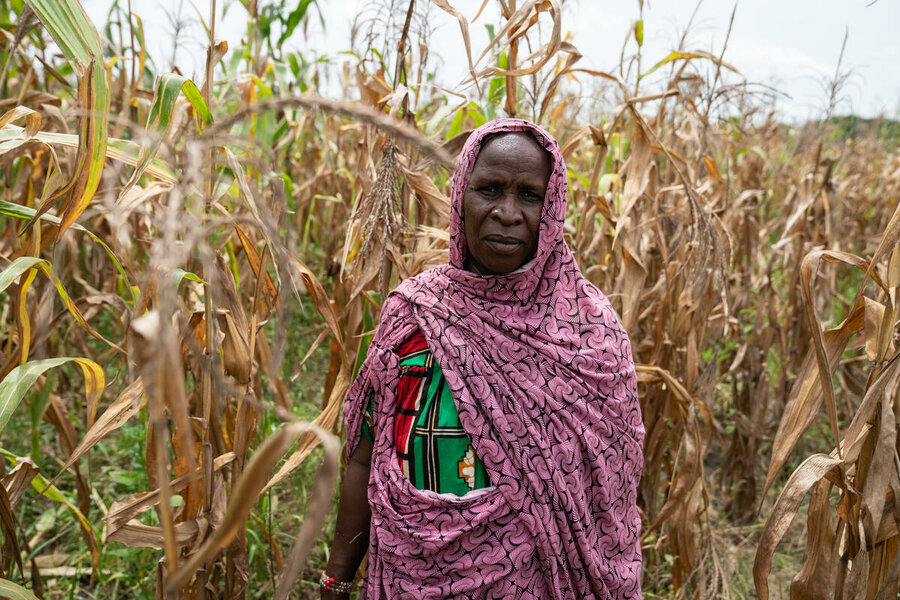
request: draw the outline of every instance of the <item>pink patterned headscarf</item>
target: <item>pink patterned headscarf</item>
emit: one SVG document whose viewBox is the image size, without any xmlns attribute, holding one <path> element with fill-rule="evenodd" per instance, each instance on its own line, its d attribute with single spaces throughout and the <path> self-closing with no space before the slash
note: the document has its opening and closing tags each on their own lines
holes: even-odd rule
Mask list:
<svg viewBox="0 0 900 600">
<path fill-rule="evenodd" d="M 503 119 L 482 125 L 466 140 L 452 184 L 450 227 L 450 262 L 404 281 L 384 302 L 377 332 L 344 407 L 350 452 L 358 444 L 363 406 L 372 393 L 375 398 L 375 437 L 368 496 L 372 514 L 369 556 L 363 597 L 372 600 L 400 598 L 640 599 L 641 591 L 640 517 L 636 505 L 644 436 L 629 340 L 607 298 L 583 276 L 563 238 L 567 190 L 566 167 L 557 142 L 544 129 L 523 120 Z M 552 157 L 553 164 L 543 208 L 536 256 L 519 269 L 508 274 L 481 276 L 462 269 L 467 249 L 463 224 L 463 195 L 486 134 L 528 131 Z M 394 349 L 417 329 L 421 330 L 451 389 L 463 425 L 494 486 L 459 498 L 416 489 L 401 471 L 391 442 L 400 363 Z"/>
</svg>

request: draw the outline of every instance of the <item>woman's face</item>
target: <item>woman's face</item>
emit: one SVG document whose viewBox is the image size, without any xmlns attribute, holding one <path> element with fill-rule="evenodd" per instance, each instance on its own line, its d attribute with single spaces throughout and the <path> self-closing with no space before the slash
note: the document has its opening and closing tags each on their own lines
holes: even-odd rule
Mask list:
<svg viewBox="0 0 900 600">
<path fill-rule="evenodd" d="M 463 197 L 464 229 L 467 245 L 465 269 L 481 275 L 506 273 L 515 270 L 533 257 L 537 249 L 542 208 L 551 171 L 550 155 L 528 133 L 506 133 L 489 140 L 481 149 L 469 178 L 469 182 Z"/>
</svg>

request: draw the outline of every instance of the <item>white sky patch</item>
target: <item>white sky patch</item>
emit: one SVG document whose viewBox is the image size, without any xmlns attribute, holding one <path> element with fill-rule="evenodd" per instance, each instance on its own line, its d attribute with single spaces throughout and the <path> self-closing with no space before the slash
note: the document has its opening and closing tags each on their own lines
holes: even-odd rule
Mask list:
<svg viewBox="0 0 900 600">
<path fill-rule="evenodd" d="M 896 33 L 900 23 L 900 0 L 881 0 L 868 7 L 870 0 L 744 0 L 738 4 L 733 28 L 724 58 L 752 82 L 775 86 L 787 96 L 776 100 L 783 117 L 795 120 L 820 117 L 827 102 L 823 83 L 833 75 L 845 29 L 850 31 L 843 65 L 853 73 L 843 91 L 838 113 L 854 112 L 871 118 L 880 114 L 900 119 L 900 49 Z M 638 2 L 617 0 L 567 0 L 563 6 L 563 32 L 573 32 L 573 44 L 585 55 L 577 66 L 617 72 L 623 42 L 629 35 L 630 25 L 639 15 Z M 171 18 L 179 6 L 188 23 L 175 56 L 176 65 L 188 76 L 202 71 L 206 38 L 199 19 L 208 19 L 208 0 L 132 0 L 133 10 L 143 18 L 150 54 L 154 57 L 157 69 L 168 70 L 173 53 Z M 307 58 L 330 56 L 337 65 L 346 60 L 339 53 L 349 49 L 352 17 L 373 3 L 366 0 L 318 0 L 327 26 L 322 32 L 315 7 L 311 7 L 311 21 L 305 36 L 300 27 L 286 46 L 304 53 Z M 644 70 L 675 49 L 698 2 L 692 0 L 644 0 Z M 442 60 L 434 63 L 437 83 L 453 89 L 467 74 L 466 58 L 456 20 L 433 4 L 430 8 L 430 25 L 434 30 L 429 49 Z M 686 38 L 685 49 L 710 51 L 718 55 L 725 39 L 733 3 L 720 0 L 702 1 Z M 223 0 L 228 9 L 223 20 L 221 13 L 216 25 L 217 38 L 227 40 L 232 49 L 238 46 L 247 26 L 247 14 L 236 0 Z M 487 42 L 484 23 L 498 23 L 496 2 L 492 0 L 477 22 L 470 26 L 475 59 Z M 90 16 L 99 25 L 105 22 L 112 0 L 82 0 Z M 449 0 L 469 19 L 473 18 L 482 0 Z M 636 50 L 632 41 L 625 55 Z M 121 7 L 127 7 L 127 0 L 118 0 Z"/>
</svg>

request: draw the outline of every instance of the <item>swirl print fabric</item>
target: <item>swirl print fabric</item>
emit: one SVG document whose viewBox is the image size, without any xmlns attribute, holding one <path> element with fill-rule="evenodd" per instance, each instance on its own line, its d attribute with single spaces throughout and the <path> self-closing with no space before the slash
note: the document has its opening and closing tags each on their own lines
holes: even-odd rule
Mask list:
<svg viewBox="0 0 900 600">
<path fill-rule="evenodd" d="M 403 281 L 384 302 L 377 332 L 344 407 L 350 453 L 358 443 L 362 414 L 368 394 L 375 393 L 375 437 L 368 496 L 372 512 L 369 556 L 362 598 L 373 600 L 402 598 L 641 599 L 640 517 L 636 505 L 644 436 L 629 340 L 607 298 L 583 276 L 562 236 L 567 192 L 566 167 L 557 142 L 546 131 L 524 120 L 505 119 L 491 122 L 474 131 L 463 148 L 451 187 L 450 262 Z M 528 131 L 552 156 L 553 166 L 542 211 L 538 248 L 533 259 L 514 272 L 483 277 L 463 269 L 467 246 L 463 226 L 463 193 L 486 134 Z M 461 422 L 496 487 L 455 498 L 415 489 L 399 468 L 391 439 L 398 375 L 397 346 L 416 329 L 421 329 L 451 388 Z"/>
</svg>

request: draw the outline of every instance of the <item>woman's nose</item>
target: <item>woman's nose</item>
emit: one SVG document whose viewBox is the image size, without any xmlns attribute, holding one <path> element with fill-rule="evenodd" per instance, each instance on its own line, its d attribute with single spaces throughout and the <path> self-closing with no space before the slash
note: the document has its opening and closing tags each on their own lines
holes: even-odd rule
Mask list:
<svg viewBox="0 0 900 600">
<path fill-rule="evenodd" d="M 503 224 L 508 226 L 517 224 L 523 220 L 523 217 L 513 190 L 505 190 L 498 200 L 491 214 Z"/>
</svg>

